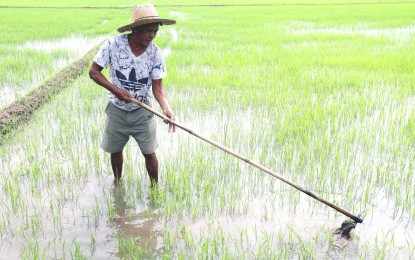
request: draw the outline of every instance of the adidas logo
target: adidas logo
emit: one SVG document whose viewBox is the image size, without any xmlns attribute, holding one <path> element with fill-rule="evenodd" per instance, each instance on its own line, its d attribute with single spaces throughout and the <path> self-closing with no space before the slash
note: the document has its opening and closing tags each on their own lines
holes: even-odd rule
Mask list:
<svg viewBox="0 0 415 260">
<path fill-rule="evenodd" d="M 148 77 L 137 80 L 135 69 L 133 68 L 130 73 L 128 77 L 128 80 L 124 75 L 124 74 L 117 70 L 116 71 L 116 76 L 120 82 L 123 87 L 127 90 L 132 92 L 136 92 L 141 90 L 148 85 Z"/>
</svg>

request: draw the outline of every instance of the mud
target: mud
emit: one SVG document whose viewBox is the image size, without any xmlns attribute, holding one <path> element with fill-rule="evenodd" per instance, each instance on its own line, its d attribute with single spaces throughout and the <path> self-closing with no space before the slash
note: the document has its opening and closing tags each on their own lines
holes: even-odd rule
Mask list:
<svg viewBox="0 0 415 260">
<path fill-rule="evenodd" d="M 0 113 L 0 135 L 3 141 L 11 131 L 30 119 L 34 111 L 38 109 L 55 95 L 74 81 L 77 77 L 81 75 L 89 64 L 98 49 L 98 46 L 92 49 L 82 57 L 57 73 L 24 97 L 16 101 L 4 109 Z"/>
<path fill-rule="evenodd" d="M 344 259 L 344 256 L 347 255 L 349 259 L 359 259 L 359 246 L 357 236 L 356 238 L 352 231 L 349 235 L 349 239 L 339 234 L 333 233 L 333 238 L 332 243 L 325 249 L 321 251 L 325 253 L 319 255 L 319 257 L 327 259 Z"/>
<path fill-rule="evenodd" d="M 337 236 L 341 238 L 348 239 L 352 238 L 350 232 L 355 228 L 357 224 L 354 220 L 348 219 L 342 223 L 340 228 L 336 229 L 333 233 L 336 237 Z"/>
</svg>

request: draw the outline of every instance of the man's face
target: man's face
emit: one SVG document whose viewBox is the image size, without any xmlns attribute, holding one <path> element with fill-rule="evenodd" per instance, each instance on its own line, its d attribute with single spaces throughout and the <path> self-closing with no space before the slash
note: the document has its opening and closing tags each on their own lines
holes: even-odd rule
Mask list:
<svg viewBox="0 0 415 260">
<path fill-rule="evenodd" d="M 135 28 L 132 30 L 134 38 L 134 41 L 139 44 L 139 46 L 145 47 L 149 46 L 153 39 L 155 38 L 159 28 L 159 23 L 152 23 Z"/>
</svg>

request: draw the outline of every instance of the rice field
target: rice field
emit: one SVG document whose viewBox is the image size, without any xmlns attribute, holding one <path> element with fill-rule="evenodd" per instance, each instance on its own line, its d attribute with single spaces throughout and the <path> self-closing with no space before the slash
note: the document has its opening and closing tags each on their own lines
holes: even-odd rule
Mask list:
<svg viewBox="0 0 415 260">
<path fill-rule="evenodd" d="M 215 258 L 226 259 L 410 259 L 415 258 L 415 179 L 414 174 L 415 152 L 415 55 L 415 3 L 391 1 L 348 4 L 344 1 L 302 1 L 298 5 L 285 1 L 261 1 L 267 6 L 246 6 L 250 1 L 229 1 L 224 2 L 232 6 L 174 6 L 185 2 L 155 1 L 160 15 L 178 20 L 176 25 L 161 27 L 155 42 L 162 48 L 167 62 L 168 76 L 164 81 L 170 103 L 180 123 L 240 153 L 356 215 L 361 213 L 364 222 L 356 226 L 351 241 L 340 241 L 332 233 L 347 217 L 289 186 L 183 131 L 168 135 L 166 124 L 158 120 L 159 189 L 151 190 L 143 159 L 136 144 L 131 139 L 125 150 L 124 177 L 122 183 L 114 183 L 109 157 L 99 146 L 105 121 L 106 91 L 88 78 L 87 71 L 32 115 L 32 119 L 12 132 L 0 146 L 0 259 L 171 259 Z M 0 8 L 0 54 L 0 110 L 26 94 L 108 37 L 115 34 L 115 29 L 129 21 L 129 8 L 110 9 L 56 8 Z M 35 2 L 16 0 L 14 6 L 131 6 L 133 2 L 105 1 L 41 1 Z M 197 2 L 202 5 L 219 3 L 212 0 Z M 0 1 L 0 6 L 11 6 L 5 1 Z"/>
</svg>

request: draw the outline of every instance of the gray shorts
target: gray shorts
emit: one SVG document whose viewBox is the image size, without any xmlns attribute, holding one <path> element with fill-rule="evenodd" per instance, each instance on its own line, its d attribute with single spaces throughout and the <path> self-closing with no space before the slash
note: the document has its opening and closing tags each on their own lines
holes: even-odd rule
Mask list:
<svg viewBox="0 0 415 260">
<path fill-rule="evenodd" d="M 156 138 L 156 122 L 153 113 L 143 108 L 132 111 L 125 111 L 116 107 L 110 101 L 105 110 L 107 115 L 104 133 L 101 146 L 107 153 L 115 153 L 121 151 L 127 143 L 131 135 L 134 138 L 138 144 L 142 153 L 145 154 L 153 154 L 158 146 Z"/>
</svg>

